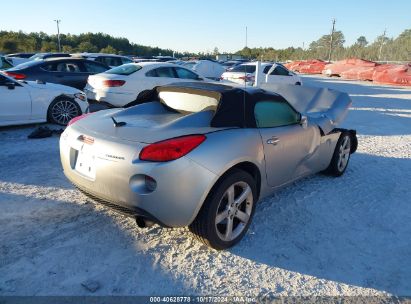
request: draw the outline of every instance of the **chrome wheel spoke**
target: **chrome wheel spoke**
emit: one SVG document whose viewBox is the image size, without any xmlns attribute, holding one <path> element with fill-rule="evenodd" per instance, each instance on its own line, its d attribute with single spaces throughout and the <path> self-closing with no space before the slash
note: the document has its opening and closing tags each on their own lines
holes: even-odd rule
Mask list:
<svg viewBox="0 0 411 304">
<path fill-rule="evenodd" d="M 220 223 L 228 217 L 229 215 L 228 209 L 226 210 L 225 210 L 217 215 L 216 219 L 215 223 L 216 221 L 216 224 L 219 224 Z"/>
<path fill-rule="evenodd" d="M 242 222 L 246 224 L 247 223 L 249 219 L 249 215 L 246 213 L 242 211 L 238 210 L 236 214 L 236 217 Z"/>
<path fill-rule="evenodd" d="M 228 203 L 230 206 L 233 202 L 234 204 L 234 196 L 235 192 L 234 185 L 233 185 L 227 190 L 226 194 L 227 194 Z"/>
<path fill-rule="evenodd" d="M 226 240 L 230 240 L 232 236 L 233 230 L 233 220 L 230 216 L 227 220 L 226 231 L 225 230 L 225 235 L 224 235 Z"/>
<path fill-rule="evenodd" d="M 249 195 L 251 191 L 251 189 L 249 185 L 247 185 L 247 186 L 243 191 L 240 196 L 236 199 L 234 203 L 238 206 L 239 205 L 245 200 L 246 200 Z"/>
</svg>

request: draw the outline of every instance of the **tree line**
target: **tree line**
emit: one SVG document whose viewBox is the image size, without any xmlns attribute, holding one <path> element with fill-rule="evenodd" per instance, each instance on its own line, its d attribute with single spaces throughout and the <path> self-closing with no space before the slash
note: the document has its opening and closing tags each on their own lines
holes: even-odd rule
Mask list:
<svg viewBox="0 0 411 304">
<path fill-rule="evenodd" d="M 406 29 L 398 37 L 390 38 L 380 34 L 373 42 L 368 42 L 365 36 L 359 36 L 355 43 L 349 46 L 345 46 L 345 37 L 341 31 L 333 32 L 331 60 L 338 60 L 353 57 L 376 61 L 411 61 L 411 29 Z M 165 55 L 170 56 L 174 54 L 177 57 L 211 57 L 219 52 L 216 47 L 212 53 L 173 52 L 173 50 L 141 45 L 130 42 L 127 38 L 120 38 L 101 33 L 85 33 L 80 35 L 66 34 L 60 34 L 62 52 L 72 53 L 77 52 L 96 52 L 143 56 Z M 250 48 L 246 47 L 235 53 L 249 58 L 280 61 L 304 59 L 318 59 L 327 60 L 329 55 L 331 34 L 321 36 L 318 40 L 309 43 L 308 48 L 296 47 L 289 47 L 284 49 L 264 48 Z M 7 31 L 0 31 L 0 53 L 33 52 L 58 52 L 57 35 L 49 35 L 43 32 L 36 33 L 30 33 Z"/>
<path fill-rule="evenodd" d="M 151 56 L 157 55 L 170 56 L 174 54 L 179 57 L 186 56 L 192 56 L 192 53 L 184 53 L 174 52 L 170 49 L 164 49 L 157 47 L 144 46 L 130 42 L 127 38 L 118 38 L 102 33 L 85 33 L 80 35 L 66 34 L 60 34 L 61 47 L 61 51 L 66 53 L 87 52 L 96 52 L 126 55 Z M 49 35 L 43 32 L 25 33 L 21 31 L 17 32 L 9 31 L 0 31 L 0 52 L 5 54 L 21 52 L 59 52 L 57 35 Z"/>
<path fill-rule="evenodd" d="M 345 46 L 345 38 L 343 32 L 337 31 L 333 33 L 331 61 L 339 60 L 349 58 L 358 58 L 375 61 L 411 61 L 411 29 L 406 29 L 397 38 L 389 38 L 384 35 L 379 35 L 372 43 L 368 42 L 365 36 L 359 36 L 355 43 L 349 46 Z M 324 35 L 317 40 L 310 43 L 308 48 L 296 47 L 291 47 L 283 49 L 265 48 L 244 48 L 236 53 L 249 58 L 257 58 L 263 60 L 270 60 L 283 61 L 290 60 L 319 59 L 327 61 L 329 57 L 329 53 L 331 41 L 331 34 Z"/>
</svg>

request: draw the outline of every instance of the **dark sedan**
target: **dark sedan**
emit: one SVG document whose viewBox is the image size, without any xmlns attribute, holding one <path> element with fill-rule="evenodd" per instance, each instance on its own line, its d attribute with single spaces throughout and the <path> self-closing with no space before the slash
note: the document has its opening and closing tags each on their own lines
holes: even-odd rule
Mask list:
<svg viewBox="0 0 411 304">
<path fill-rule="evenodd" d="M 52 58 L 44 60 L 36 60 L 27 62 L 7 70 L 4 73 L 11 77 L 20 80 L 37 80 L 65 85 L 77 88 L 81 90 L 84 88 L 87 82 L 88 76 L 104 72 L 110 68 L 106 65 L 101 63 L 88 60 L 81 58 Z"/>
</svg>

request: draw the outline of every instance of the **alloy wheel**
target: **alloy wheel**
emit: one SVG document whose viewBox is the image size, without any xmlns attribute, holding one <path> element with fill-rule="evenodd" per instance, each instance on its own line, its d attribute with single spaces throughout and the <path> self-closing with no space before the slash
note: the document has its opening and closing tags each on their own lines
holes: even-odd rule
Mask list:
<svg viewBox="0 0 411 304">
<path fill-rule="evenodd" d="M 252 189 L 246 182 L 241 182 L 233 183 L 226 191 L 220 200 L 215 219 L 215 225 L 217 233 L 220 239 L 228 242 L 233 240 L 241 234 L 246 227 L 250 219 L 254 203 Z"/>
<path fill-rule="evenodd" d="M 339 157 L 337 166 L 339 171 L 342 172 L 345 168 L 347 166 L 350 155 L 351 145 L 349 136 L 345 136 L 340 146 L 339 151 Z"/>
<path fill-rule="evenodd" d="M 58 100 L 54 105 L 51 110 L 51 114 L 53 121 L 59 124 L 65 125 L 72 119 L 80 114 L 78 109 L 74 102 L 69 100 Z"/>
</svg>

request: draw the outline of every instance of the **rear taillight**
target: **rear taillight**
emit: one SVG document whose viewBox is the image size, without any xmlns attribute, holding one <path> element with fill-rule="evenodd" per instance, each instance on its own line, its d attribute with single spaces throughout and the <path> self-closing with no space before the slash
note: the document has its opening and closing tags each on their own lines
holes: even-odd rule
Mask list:
<svg viewBox="0 0 411 304">
<path fill-rule="evenodd" d="M 21 73 L 9 72 L 5 71 L 4 73 L 8 76 L 13 78 L 17 80 L 21 80 L 26 78 L 27 77 L 26 75 Z"/>
<path fill-rule="evenodd" d="M 88 113 L 80 115 L 76 117 L 75 117 L 68 122 L 67 126 L 69 126 L 82 119 L 92 114 L 93 113 Z"/>
<path fill-rule="evenodd" d="M 187 136 L 179 137 L 166 140 L 151 144 L 143 148 L 139 156 L 140 160 L 158 162 L 165 162 L 175 160 L 184 156 L 197 147 L 206 140 L 206 135 L 189 135 Z"/>
<path fill-rule="evenodd" d="M 122 80 L 103 80 L 103 86 L 106 87 L 119 87 L 124 85 L 126 81 Z"/>
</svg>

